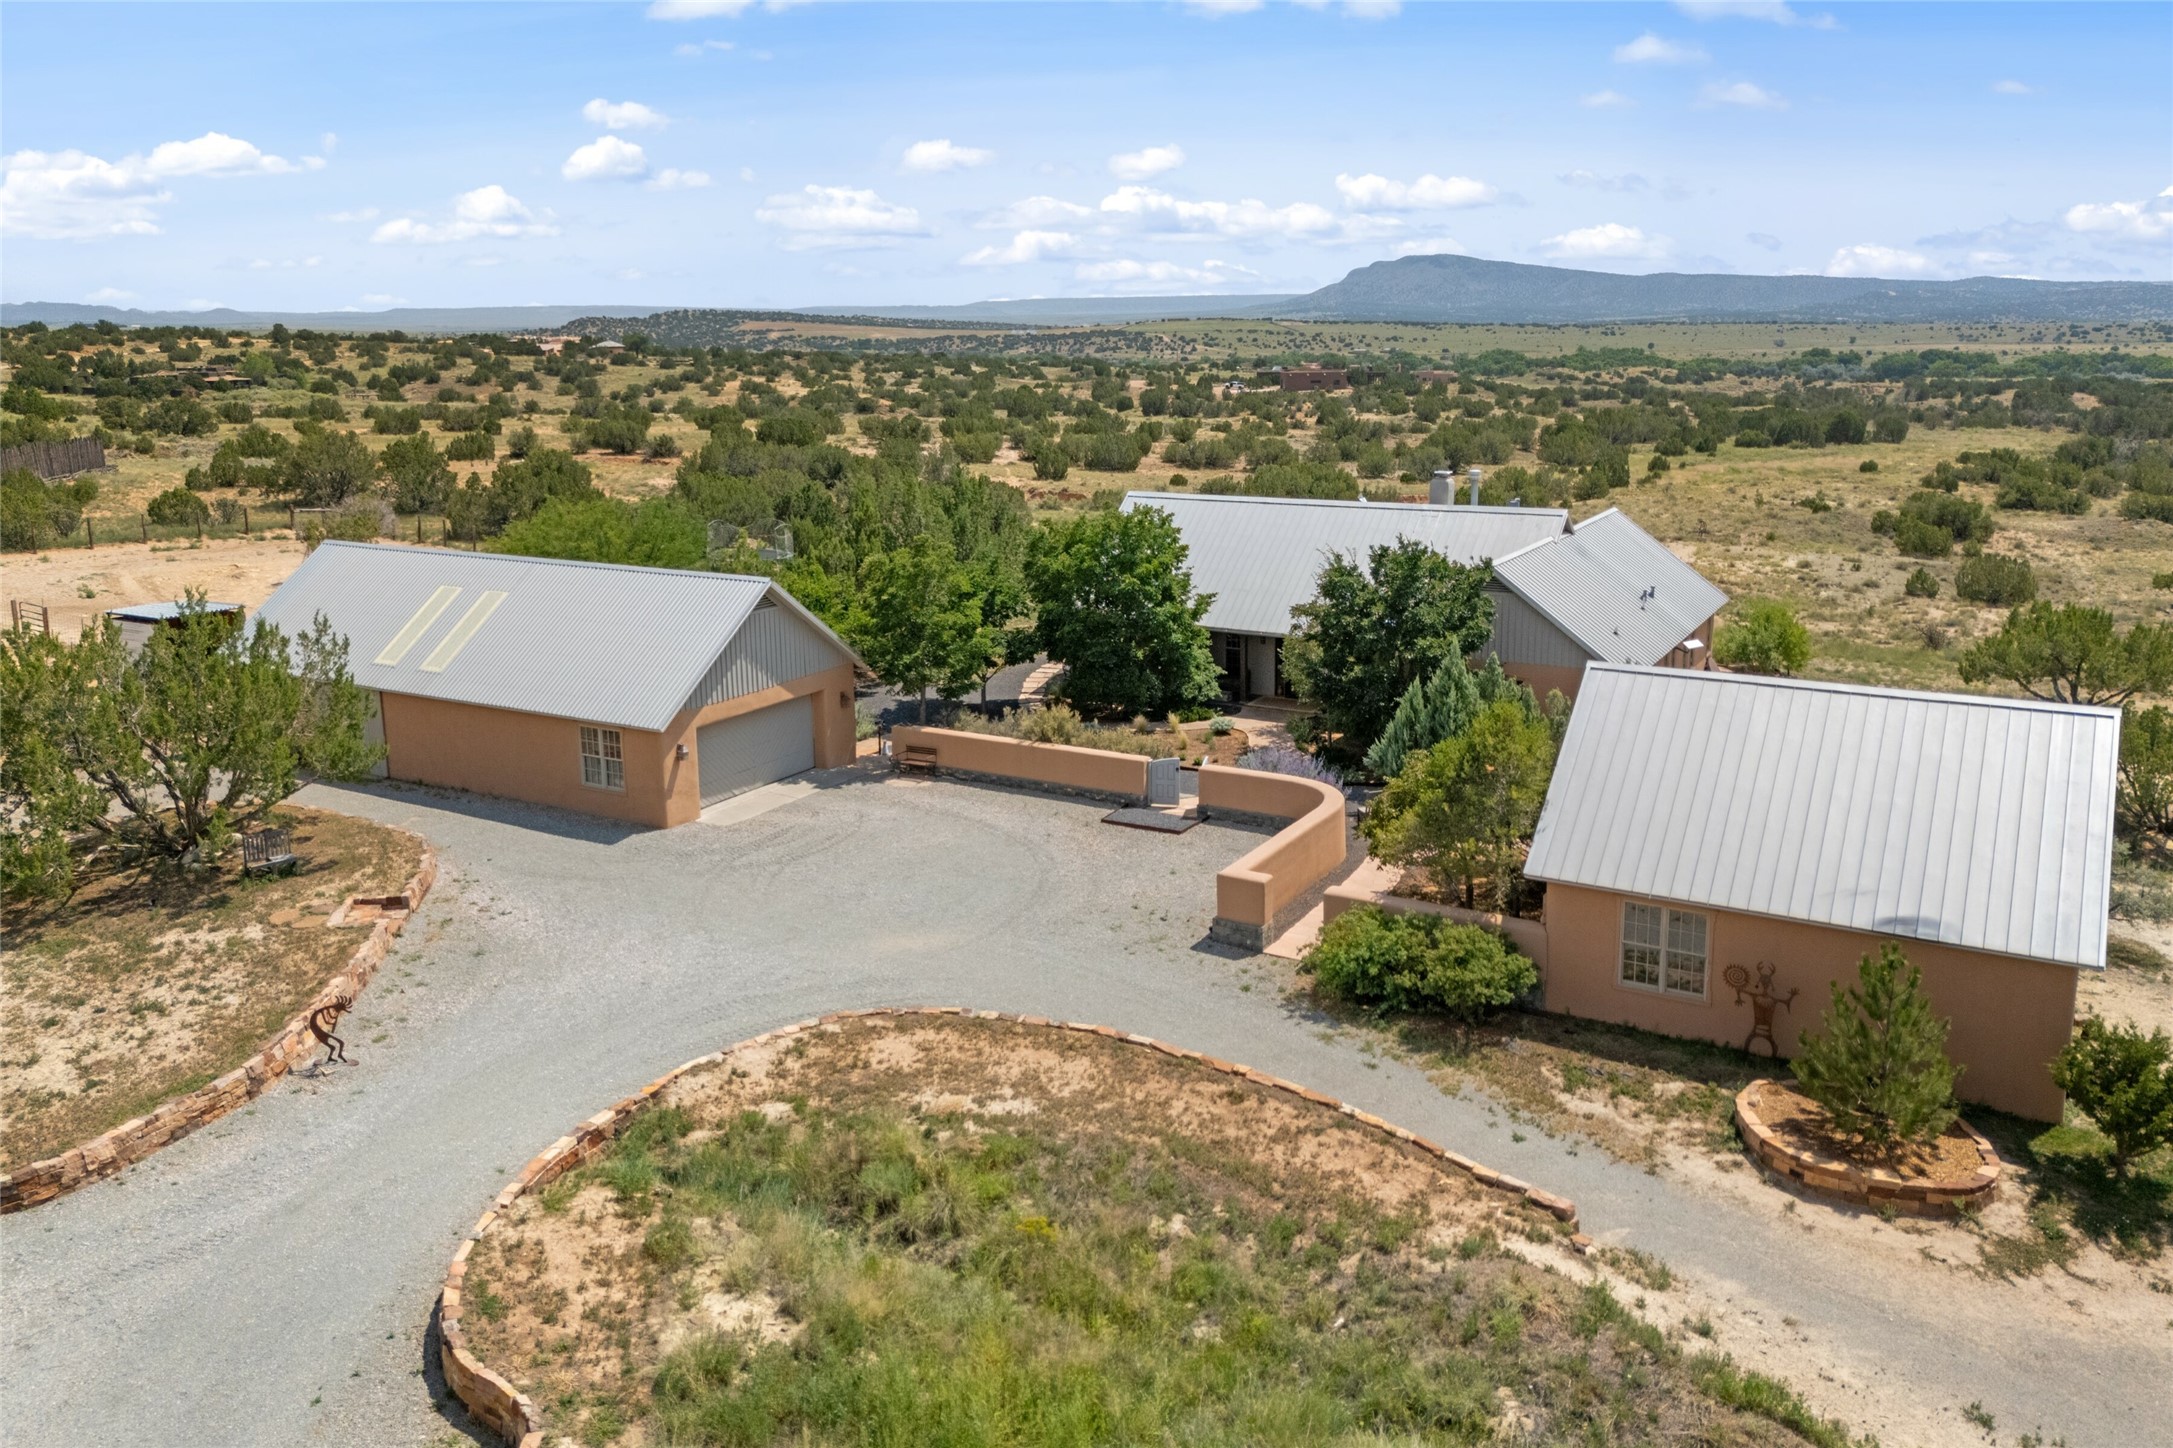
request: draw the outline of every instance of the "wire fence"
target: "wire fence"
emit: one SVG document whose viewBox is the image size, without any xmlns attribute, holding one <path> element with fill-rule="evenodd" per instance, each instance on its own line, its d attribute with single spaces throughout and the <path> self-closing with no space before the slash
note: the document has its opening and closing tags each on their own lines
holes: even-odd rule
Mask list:
<svg viewBox="0 0 2173 1448">
<path fill-rule="evenodd" d="M 84 514 L 68 534 L 48 537 L 37 550 L 10 550 L 45 552 L 72 549 L 91 550 L 125 544 L 147 545 L 226 540 L 281 540 L 301 537 L 312 519 L 334 511 L 274 505 L 230 503 L 200 520 L 184 523 L 159 523 L 143 511 Z M 456 535 L 445 518 L 433 515 L 401 516 L 379 535 L 389 541 L 473 548 L 479 540 Z"/>
</svg>

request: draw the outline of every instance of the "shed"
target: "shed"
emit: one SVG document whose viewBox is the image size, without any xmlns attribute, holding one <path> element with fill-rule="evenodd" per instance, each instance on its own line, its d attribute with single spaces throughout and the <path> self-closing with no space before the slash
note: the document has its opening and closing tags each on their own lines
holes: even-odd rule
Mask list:
<svg viewBox="0 0 2173 1448">
<path fill-rule="evenodd" d="M 123 643 L 132 654 L 140 652 L 156 628 L 176 626 L 183 617 L 188 606 L 181 601 L 132 605 L 105 610 L 107 615 L 118 623 Z M 206 602 L 200 605 L 201 613 L 225 618 L 231 623 L 238 624 L 244 616 L 244 606 L 236 603 Z"/>
<path fill-rule="evenodd" d="M 1833 982 L 1853 980 L 1858 959 L 1893 939 L 1920 970 L 1935 1009 L 1950 1020 L 1949 1055 L 1964 1068 L 1962 1095 L 2033 1119 L 2058 1120 L 2062 1099 L 2048 1068 L 2071 1034 L 2078 971 L 2104 968 L 2120 721 L 2117 709 L 1596 663 L 1589 666 L 1536 831 L 1525 873 L 1546 883 L 1547 1009 L 1686 1036 L 1741 1044 L 1751 1028 L 1750 1006 L 1723 980 L 1727 966 L 1774 966 L 1776 988 L 1800 993 L 1776 1024 L 1781 1055 L 1818 1024 Z"/>
<path fill-rule="evenodd" d="M 327 542 L 274 592 L 259 614 L 293 636 L 321 614 L 347 639 L 356 682 L 375 693 L 389 777 L 521 799 L 658 827 L 684 823 L 710 803 L 810 768 L 843 765 L 853 758 L 855 654 L 818 619 L 766 578 L 387 545 Z"/>
</svg>

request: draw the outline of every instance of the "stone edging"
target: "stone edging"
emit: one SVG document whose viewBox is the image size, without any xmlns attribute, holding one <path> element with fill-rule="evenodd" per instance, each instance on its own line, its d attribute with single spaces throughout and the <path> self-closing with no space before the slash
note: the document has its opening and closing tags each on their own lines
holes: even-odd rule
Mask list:
<svg viewBox="0 0 2173 1448">
<path fill-rule="evenodd" d="M 119 1171 L 256 1098 L 317 1045 L 306 1026 L 310 1015 L 342 992 L 359 993 L 381 965 L 409 915 L 425 899 L 437 876 L 437 855 L 425 840 L 421 862 L 398 896 L 369 898 L 382 913 L 341 970 L 270 1040 L 242 1064 L 213 1081 L 56 1156 L 25 1165 L 0 1177 L 0 1215 L 21 1211 L 55 1199 Z M 344 903 L 334 915 L 347 913 Z"/>
<path fill-rule="evenodd" d="M 1924 1217 L 1952 1217 L 1965 1205 L 1982 1205 L 1997 1194 L 2002 1162 L 1988 1139 L 1957 1116 L 1954 1125 L 1968 1134 L 1980 1155 L 1980 1166 L 1965 1179 L 1937 1182 L 1915 1182 L 1878 1168 L 1804 1154 L 1785 1144 L 1758 1116 L 1751 1098 L 1771 1081 L 1763 1078 L 1750 1083 L 1736 1095 L 1734 1120 L 1750 1154 L 1765 1169 L 1816 1193 L 1858 1205 Z"/>
<path fill-rule="evenodd" d="M 1328 1107 L 1375 1131 L 1461 1170 L 1483 1185 L 1514 1194 L 1575 1228 L 1578 1214 L 1572 1202 L 1490 1168 L 1344 1102 L 1268 1073 L 1110 1027 L 1056 1021 L 1039 1016 L 953 1007 L 886 1007 L 840 1011 L 778 1028 L 678 1066 L 616 1104 L 588 1118 L 525 1165 L 477 1221 L 450 1262 L 440 1296 L 440 1363 L 447 1384 L 474 1417 L 517 1448 L 544 1448 L 544 1426 L 539 1408 L 467 1349 L 462 1327 L 464 1279 L 472 1249 L 519 1199 L 600 1156 L 618 1131 L 681 1075 L 722 1062 L 741 1051 L 859 1019 L 947 1016 L 996 1021 L 1096 1035 L 1156 1050 Z M 1579 1252 L 1590 1250 L 1590 1240 L 1578 1232 L 1570 1240 Z"/>
</svg>

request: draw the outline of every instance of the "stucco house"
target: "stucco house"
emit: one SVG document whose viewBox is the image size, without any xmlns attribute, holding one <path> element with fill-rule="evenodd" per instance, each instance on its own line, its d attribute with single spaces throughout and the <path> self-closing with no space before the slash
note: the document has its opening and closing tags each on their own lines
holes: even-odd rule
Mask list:
<svg viewBox="0 0 2173 1448">
<path fill-rule="evenodd" d="M 1706 668 L 1713 620 L 1727 597 L 1617 509 L 1574 526 L 1565 509 L 1361 502 L 1132 491 L 1121 504 L 1127 510 L 1151 506 L 1169 511 L 1185 540 L 1194 587 L 1213 596 L 1205 619 L 1228 700 L 1287 694 L 1280 658 L 1296 608 L 1316 598 L 1318 574 L 1334 554 L 1365 559 L 1373 548 L 1413 538 L 1461 565 L 1493 562 L 1494 633 L 1479 655 L 1500 657 L 1504 669 L 1543 696 L 1552 689 L 1574 698 L 1589 660 Z"/>
<path fill-rule="evenodd" d="M 1798 992 L 1774 1022 L 1780 1054 L 1791 1055 L 1801 1032 L 1818 1029 L 1834 981 L 1854 981 L 1858 960 L 1893 939 L 1920 970 L 1934 1008 L 1951 1022 L 1949 1056 L 1965 1068 L 1957 1089 L 1964 1098 L 2038 1120 L 2058 1120 L 2063 1099 L 2048 1066 L 2070 1037 L 2079 972 L 2104 969 L 2120 715 L 2112 709 L 1597 663 L 1588 667 L 1525 869 L 1545 886 L 1545 1009 L 1736 1045 L 1748 1038 L 1753 1008 L 1723 979 L 1727 967 L 1771 964 L 1778 993 Z"/>
<path fill-rule="evenodd" d="M 808 769 L 846 764 L 853 758 L 855 654 L 825 626 L 767 578 L 398 546 L 328 542 L 317 548 L 273 594 L 258 614 L 293 636 L 321 613 L 349 642 L 352 675 L 379 701 L 375 728 L 388 753 L 382 772 L 392 778 L 469 790 L 663 828 L 691 821 L 710 803 Z"/>
</svg>

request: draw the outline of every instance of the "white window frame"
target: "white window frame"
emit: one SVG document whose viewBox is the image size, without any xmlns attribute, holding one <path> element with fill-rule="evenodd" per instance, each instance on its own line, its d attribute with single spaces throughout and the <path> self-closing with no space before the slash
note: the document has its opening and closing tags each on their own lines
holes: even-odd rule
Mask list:
<svg viewBox="0 0 2173 1448">
<path fill-rule="evenodd" d="M 1618 943 L 1617 984 L 1623 988 L 1680 999 L 1704 1001 L 1708 998 L 1710 975 L 1710 919 L 1706 914 L 1649 902 L 1623 901 Z M 1694 969 L 1695 988 L 1677 982 L 1688 982 Z"/>
<path fill-rule="evenodd" d="M 624 768 L 623 737 L 620 730 L 608 727 L 579 725 L 579 742 L 582 784 L 586 787 L 618 792 L 624 791 Z"/>
</svg>

